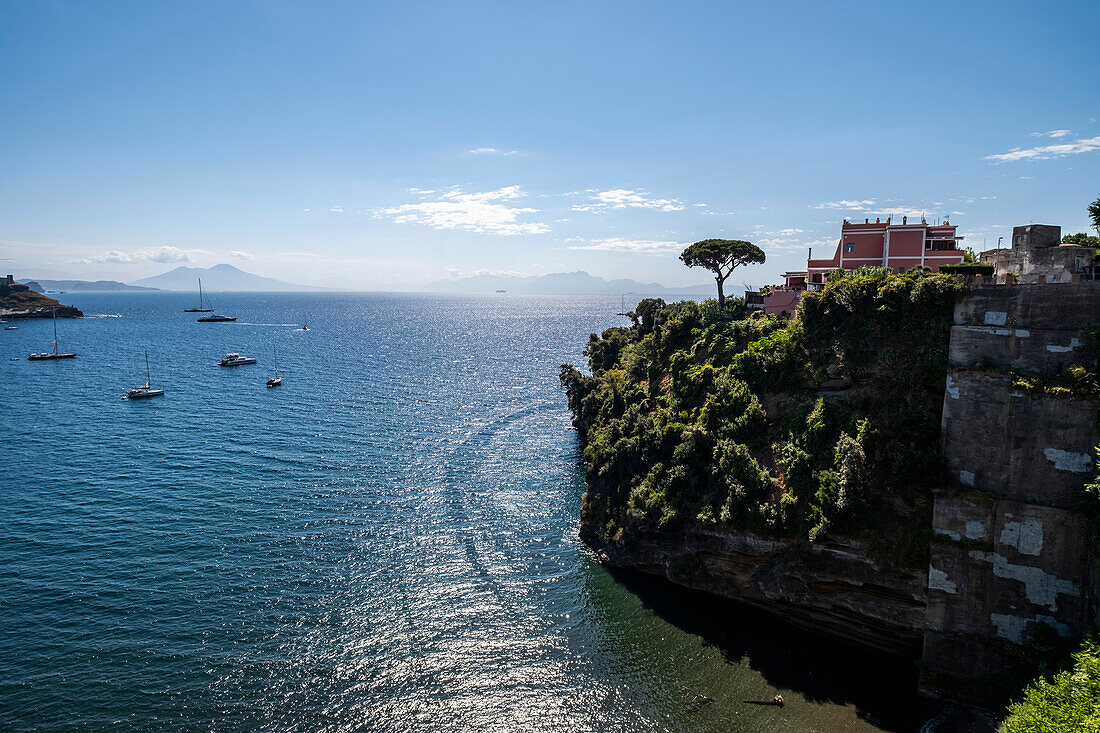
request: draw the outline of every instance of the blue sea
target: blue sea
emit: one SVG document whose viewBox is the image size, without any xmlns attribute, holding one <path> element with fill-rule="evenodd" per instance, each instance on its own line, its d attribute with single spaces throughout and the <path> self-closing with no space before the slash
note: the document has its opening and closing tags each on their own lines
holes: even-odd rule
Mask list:
<svg viewBox="0 0 1100 733">
<path fill-rule="evenodd" d="M 560 363 L 581 364 L 588 334 L 622 322 L 619 297 L 440 296 L 377 294 L 214 294 L 218 310 L 240 316 L 236 323 L 200 324 L 182 309 L 194 304 L 194 295 L 161 293 L 69 293 L 58 297 L 85 310 L 87 319 L 58 321 L 61 349 L 79 352 L 73 361 L 27 362 L 27 353 L 51 349 L 50 321 L 18 321 L 18 331 L 0 331 L 0 422 L 3 428 L 0 492 L 0 727 L 4 730 L 296 731 L 515 730 L 546 731 L 812 731 L 908 730 L 918 723 L 912 664 L 872 657 L 798 633 L 756 614 L 650 578 L 603 569 L 576 538 L 585 470 L 557 377 Z M 145 383 L 145 351 L 163 398 L 122 400 L 127 389 Z M 256 357 L 259 364 L 229 369 L 215 364 L 229 350 Z M 283 385 L 267 390 L 276 353 Z M 785 707 L 758 705 L 782 693 Z"/>
</svg>

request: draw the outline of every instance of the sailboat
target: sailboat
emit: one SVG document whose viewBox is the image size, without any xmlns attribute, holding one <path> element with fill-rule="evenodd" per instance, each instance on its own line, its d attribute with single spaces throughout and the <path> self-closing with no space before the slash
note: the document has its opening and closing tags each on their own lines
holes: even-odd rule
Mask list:
<svg viewBox="0 0 1100 733">
<path fill-rule="evenodd" d="M 210 315 L 202 316 L 197 319 L 197 322 L 203 323 L 210 322 L 229 322 L 236 321 L 238 317 L 234 316 L 220 315 L 213 312 L 213 308 L 212 307 L 202 312 L 210 312 Z M 212 306 L 212 302 L 208 295 L 207 303 Z"/>
<path fill-rule="evenodd" d="M 53 352 L 47 352 L 33 353 L 28 356 L 28 360 L 55 360 L 60 359 L 75 358 L 76 353 L 69 353 L 59 352 L 58 347 L 58 339 L 56 321 L 56 308 L 52 308 L 52 312 L 54 331 Z"/>
<path fill-rule="evenodd" d="M 275 371 L 275 376 L 268 379 L 266 384 L 268 388 L 276 387 L 281 385 L 282 379 L 278 373 L 277 357 L 274 345 L 273 346 L 273 356 Z"/>
<path fill-rule="evenodd" d="M 198 312 L 203 313 L 212 312 L 212 308 L 204 307 L 203 300 L 203 292 L 201 282 L 201 278 L 198 279 L 199 297 L 199 304 L 197 308 L 190 308 L 184 309 L 184 312 Z"/>
<path fill-rule="evenodd" d="M 165 393 L 163 389 L 155 389 L 150 386 L 150 381 L 149 360 L 147 350 L 145 350 L 145 356 L 147 371 L 147 380 L 144 386 L 131 389 L 127 392 L 128 399 L 135 399 L 161 396 Z"/>
</svg>

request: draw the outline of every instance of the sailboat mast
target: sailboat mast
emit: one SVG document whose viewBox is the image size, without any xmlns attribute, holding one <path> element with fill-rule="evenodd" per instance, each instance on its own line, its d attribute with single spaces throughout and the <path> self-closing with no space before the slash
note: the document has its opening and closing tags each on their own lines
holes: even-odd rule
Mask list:
<svg viewBox="0 0 1100 733">
<path fill-rule="evenodd" d="M 201 278 L 198 278 L 199 294 L 200 298 L 199 305 L 199 309 L 203 309 L 203 295 L 201 283 Z"/>
<path fill-rule="evenodd" d="M 273 356 L 275 371 L 275 376 L 278 377 L 278 373 L 277 356 L 276 351 L 274 345 L 273 346 Z"/>
<path fill-rule="evenodd" d="M 54 348 L 54 354 L 57 355 L 58 353 L 58 337 L 56 323 L 56 308 L 51 308 L 52 313 L 54 334 L 54 338 L 53 342 Z"/>
<path fill-rule="evenodd" d="M 147 369 L 147 378 L 146 387 L 148 388 L 150 385 L 150 373 L 148 353 L 146 348 L 145 353 L 145 357 Z"/>
</svg>

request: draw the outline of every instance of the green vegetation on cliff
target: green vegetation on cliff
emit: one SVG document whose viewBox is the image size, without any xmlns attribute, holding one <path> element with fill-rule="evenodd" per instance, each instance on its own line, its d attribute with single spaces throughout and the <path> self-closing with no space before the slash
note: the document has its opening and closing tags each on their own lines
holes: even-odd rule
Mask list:
<svg viewBox="0 0 1100 733">
<path fill-rule="evenodd" d="M 583 532 L 592 540 L 629 543 L 638 530 L 682 531 L 693 528 L 739 528 L 814 541 L 828 534 L 858 535 L 879 546 L 887 560 L 917 567 L 926 561 L 927 543 L 922 534 L 931 504 L 931 487 L 942 483 L 939 435 L 948 342 L 955 294 L 963 287 L 954 277 L 921 273 L 894 276 L 879 268 L 853 273 L 834 273 L 824 290 L 804 294 L 796 321 L 747 316 L 740 304 L 639 302 L 632 327 L 612 328 L 591 337 L 586 350 L 592 376 L 563 364 L 561 376 L 584 448 L 589 489 L 584 501 Z"/>
<path fill-rule="evenodd" d="M 1057 731 L 1074 732 L 1100 732 L 1100 646 L 1093 640 L 1086 640 L 1074 655 L 1072 668 L 1059 672 L 1048 679 L 1042 676 L 1028 687 L 1020 700 L 1009 707 L 1007 716 L 999 728 L 1000 733 L 1052 733 Z"/>
</svg>

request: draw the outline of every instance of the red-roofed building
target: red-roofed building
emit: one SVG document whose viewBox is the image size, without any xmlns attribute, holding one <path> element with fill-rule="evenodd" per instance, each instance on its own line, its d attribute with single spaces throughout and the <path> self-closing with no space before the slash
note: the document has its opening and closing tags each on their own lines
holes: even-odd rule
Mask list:
<svg viewBox="0 0 1100 733">
<path fill-rule="evenodd" d="M 765 313 L 777 315 L 793 315 L 802 292 L 822 288 L 829 272 L 836 269 L 855 270 L 862 266 L 889 267 L 895 274 L 922 267 L 937 271 L 942 265 L 960 264 L 965 254 L 959 245 L 962 238 L 956 235 L 957 227 L 945 221 L 941 224 L 930 225 L 922 218 L 919 223 L 910 223 L 905 215 L 900 224 L 894 224 L 891 219 L 855 223 L 845 220 L 842 225 L 841 237 L 831 258 L 819 259 L 809 258 L 806 272 L 785 273 L 785 285 L 775 287 L 765 298 Z"/>
<path fill-rule="evenodd" d="M 964 252 L 959 246 L 961 238 L 956 235 L 957 227 L 946 221 L 942 224 L 930 225 L 923 219 L 918 223 L 909 223 L 903 216 L 901 224 L 894 224 L 889 217 L 884 223 L 878 219 L 874 222 L 855 223 L 845 220 L 842 226 L 842 234 L 831 259 L 809 259 L 807 265 L 809 287 L 824 285 L 828 272 L 835 269 L 855 270 L 862 266 L 875 266 L 888 267 L 895 273 L 908 271 L 918 267 L 926 267 L 937 272 L 940 266 L 962 263 Z"/>
</svg>

